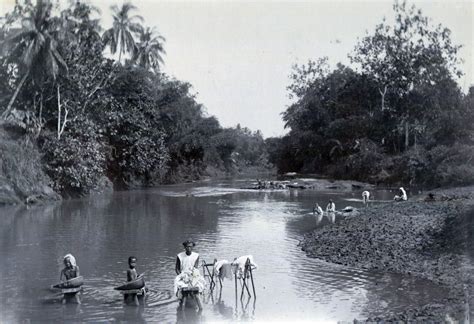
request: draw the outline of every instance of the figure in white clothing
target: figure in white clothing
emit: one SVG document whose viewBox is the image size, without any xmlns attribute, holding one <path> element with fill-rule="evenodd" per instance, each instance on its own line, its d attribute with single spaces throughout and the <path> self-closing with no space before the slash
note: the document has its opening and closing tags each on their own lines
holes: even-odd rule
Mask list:
<svg viewBox="0 0 474 324">
<path fill-rule="evenodd" d="M 186 240 L 183 244 L 185 251 L 178 254 L 177 256 L 175 270 L 178 276 L 181 272 L 188 271 L 192 272 L 193 268 L 199 268 L 199 254 L 192 251 L 195 245 L 194 241 Z"/>
<path fill-rule="evenodd" d="M 334 203 L 332 199 L 330 199 L 328 204 L 326 208 L 326 212 L 332 212 L 332 213 L 336 211 L 335 203 Z"/>
<path fill-rule="evenodd" d="M 365 206 L 367 206 L 370 198 L 370 192 L 368 191 L 363 191 L 362 195 L 362 199 Z"/>
<path fill-rule="evenodd" d="M 399 195 L 395 195 L 394 200 L 397 201 L 406 201 L 407 199 L 407 194 L 404 188 L 402 187 L 400 187 L 399 190 Z"/>
<path fill-rule="evenodd" d="M 192 251 L 196 244 L 191 240 L 186 240 L 183 244 L 185 251 L 178 254 L 176 260 L 175 270 L 177 275 L 174 282 L 175 292 L 180 301 L 180 305 L 184 307 L 186 298 L 183 292 L 183 288 L 198 288 L 198 293 L 194 295 L 198 309 L 202 311 L 202 305 L 200 295 L 204 288 L 205 282 L 199 271 L 199 254 Z"/>
</svg>

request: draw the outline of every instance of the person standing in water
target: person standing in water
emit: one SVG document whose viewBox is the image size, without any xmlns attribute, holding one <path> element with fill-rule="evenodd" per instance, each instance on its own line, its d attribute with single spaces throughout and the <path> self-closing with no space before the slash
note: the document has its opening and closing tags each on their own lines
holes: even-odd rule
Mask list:
<svg viewBox="0 0 474 324">
<path fill-rule="evenodd" d="M 364 204 L 364 206 L 368 206 L 368 204 L 370 197 L 370 192 L 368 191 L 363 191 L 362 195 L 362 199 Z"/>
<path fill-rule="evenodd" d="M 182 243 L 184 247 L 185 251 L 178 254 L 176 260 L 175 270 L 177 275 L 184 271 L 191 271 L 195 268 L 199 268 L 199 254 L 192 251 L 195 246 L 195 242 L 191 240 L 187 240 Z"/>
<path fill-rule="evenodd" d="M 326 208 L 326 212 L 328 213 L 330 212 L 334 213 L 336 210 L 335 204 L 332 199 L 330 199 L 328 204 Z"/>
<path fill-rule="evenodd" d="M 136 269 L 137 258 L 131 255 L 128 259 L 129 269 L 127 269 L 127 282 L 133 281 L 137 279 L 139 275 Z M 132 300 L 134 305 L 138 306 L 139 305 L 138 296 L 137 294 L 124 294 L 124 301 L 125 303 L 129 303 L 130 298 Z"/>
<path fill-rule="evenodd" d="M 66 254 L 63 259 L 63 262 L 65 266 L 61 271 L 60 276 L 60 280 L 63 281 L 67 281 L 80 276 L 80 271 L 78 266 L 77 266 L 75 257 L 71 254 Z M 72 299 L 73 298 L 75 299 L 76 303 L 81 304 L 78 293 L 67 293 L 63 295 L 65 297 L 62 301 L 63 305 L 64 304 L 66 303 L 68 299 Z"/>
<path fill-rule="evenodd" d="M 184 296 L 183 295 L 178 287 L 180 287 L 182 283 L 189 288 L 190 287 L 196 287 L 195 284 L 198 285 L 199 291 L 198 293 L 194 295 L 199 311 L 203 310 L 202 309 L 202 305 L 200 295 L 204 287 L 204 281 L 199 273 L 199 254 L 192 251 L 196 244 L 191 240 L 189 239 L 182 243 L 186 251 L 180 253 L 177 255 L 175 269 L 177 276 L 175 280 L 175 289 L 177 292 L 178 299 L 180 300 L 180 306 L 182 306 Z"/>
</svg>

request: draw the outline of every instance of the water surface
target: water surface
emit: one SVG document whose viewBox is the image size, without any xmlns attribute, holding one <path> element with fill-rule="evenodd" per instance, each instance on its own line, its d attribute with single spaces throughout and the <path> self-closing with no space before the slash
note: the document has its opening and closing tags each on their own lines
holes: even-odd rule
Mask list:
<svg viewBox="0 0 474 324">
<path fill-rule="evenodd" d="M 440 300 L 447 292 L 428 281 L 400 275 L 369 272 L 331 264 L 307 257 L 297 245 L 303 234 L 319 226 L 327 226 L 338 219 L 316 219 L 310 212 L 315 201 L 324 207 L 330 198 L 335 200 L 338 209 L 348 205 L 360 207 L 360 192 L 320 192 L 312 190 L 268 191 L 239 190 L 241 181 L 227 181 L 167 186 L 146 190 L 121 192 L 87 199 L 66 201 L 53 205 L 27 208 L 9 207 L 0 209 L 0 322 L 53 321 L 109 321 L 154 322 L 285 321 L 337 322 L 385 314 Z M 185 312 L 177 311 L 177 303 L 154 307 L 146 306 L 139 307 L 123 306 L 120 294 L 112 288 L 126 281 L 127 258 L 131 255 L 138 257 L 137 270 L 145 273 L 150 292 L 147 304 L 168 299 L 172 294 L 176 254 L 182 251 L 181 242 L 192 237 L 197 243 L 196 250 L 204 261 L 212 262 L 213 258 L 232 260 L 240 255 L 252 254 L 259 268 L 254 274 L 257 298 L 241 300 L 235 296 L 233 281 L 225 281 L 222 291 L 206 294 L 203 313 L 199 314 L 190 309 Z M 58 281 L 63 256 L 68 253 L 75 255 L 85 281 L 81 305 L 60 305 L 47 288 Z M 381 200 L 389 198 L 390 193 L 378 192 L 375 196 Z"/>
</svg>

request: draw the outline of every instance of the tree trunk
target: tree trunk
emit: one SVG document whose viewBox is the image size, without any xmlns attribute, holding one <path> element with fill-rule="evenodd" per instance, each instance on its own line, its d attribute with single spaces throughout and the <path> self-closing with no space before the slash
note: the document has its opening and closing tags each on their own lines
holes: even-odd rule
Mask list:
<svg viewBox="0 0 474 324">
<path fill-rule="evenodd" d="M 382 92 L 379 88 L 379 92 L 381 95 L 381 110 L 384 111 L 385 109 L 385 97 L 387 89 L 387 87 L 385 84 L 384 89 Z"/>
<path fill-rule="evenodd" d="M 60 139 L 61 121 L 61 111 L 60 96 L 59 83 L 57 86 L 57 98 L 58 112 L 57 129 L 57 135 L 58 139 Z"/>
<path fill-rule="evenodd" d="M 8 105 L 5 111 L 2 113 L 1 118 L 5 119 L 10 113 L 12 109 L 13 104 L 16 99 L 16 98 L 19 93 L 19 92 L 27 78 L 27 77 L 29 74 L 29 70 L 28 70 L 23 77 L 17 87 L 11 99 L 10 100 Z"/>
<path fill-rule="evenodd" d="M 409 124 L 407 119 L 405 122 L 405 151 L 408 150 L 409 146 Z"/>
</svg>

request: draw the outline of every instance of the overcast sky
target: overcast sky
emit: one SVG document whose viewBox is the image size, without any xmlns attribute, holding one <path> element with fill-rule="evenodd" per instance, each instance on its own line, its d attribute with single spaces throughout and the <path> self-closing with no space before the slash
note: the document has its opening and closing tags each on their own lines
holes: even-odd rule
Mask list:
<svg viewBox="0 0 474 324">
<path fill-rule="evenodd" d="M 368 29 L 370 33 L 384 16 L 392 18 L 392 0 L 368 1 L 296 1 L 183 1 L 135 0 L 131 2 L 136 5 L 147 26 L 156 26 L 158 30 L 167 40 L 165 46 L 166 51 L 164 72 L 191 83 L 199 101 L 207 108 L 208 114 L 215 115 L 223 126 L 234 126 L 238 123 L 253 130 L 261 129 L 265 137 L 281 135 L 285 133 L 280 114 L 289 104 L 286 88 L 289 83 L 288 76 L 294 63 L 304 63 L 308 60 L 328 56 L 333 65 L 338 62 L 349 64 L 347 54 L 353 49 L 358 37 L 362 37 Z M 462 67 L 465 76 L 458 81 L 465 90 L 473 83 L 474 68 L 472 63 L 474 1 L 420 1 L 412 2 L 436 23 L 440 23 L 451 29 L 453 42 L 465 45 L 459 54 L 465 61 Z M 123 1 L 100 0 L 91 2 L 102 10 L 103 27 L 108 28 L 112 24 L 110 6 Z M 6 3 L 14 0 L 0 0 L 7 7 Z"/>
</svg>

